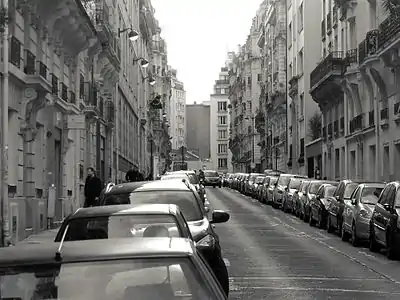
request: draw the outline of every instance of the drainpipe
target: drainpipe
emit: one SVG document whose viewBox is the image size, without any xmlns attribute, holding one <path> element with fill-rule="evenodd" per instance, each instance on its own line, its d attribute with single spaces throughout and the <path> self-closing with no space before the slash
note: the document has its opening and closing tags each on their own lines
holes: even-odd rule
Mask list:
<svg viewBox="0 0 400 300">
<path fill-rule="evenodd" d="M 9 45 L 8 44 L 8 24 L 6 23 L 4 27 L 3 40 L 3 60 L 4 64 L 3 77 L 3 90 L 1 112 L 2 110 L 1 116 L 2 120 L 0 132 L 1 137 L 0 142 L 1 166 L 1 197 L 1 207 L 2 231 L 1 242 L 2 246 L 7 246 L 10 240 L 9 223 L 9 209 L 8 186 L 8 116 L 8 98 L 9 94 L 8 89 L 9 85 L 8 54 Z M 3 0 L 2 4 L 6 11 L 8 11 L 8 0 Z"/>
</svg>

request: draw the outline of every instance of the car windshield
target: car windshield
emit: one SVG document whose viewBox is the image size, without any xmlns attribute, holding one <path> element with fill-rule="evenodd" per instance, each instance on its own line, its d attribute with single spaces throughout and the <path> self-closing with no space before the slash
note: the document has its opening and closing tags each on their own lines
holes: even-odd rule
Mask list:
<svg viewBox="0 0 400 300">
<path fill-rule="evenodd" d="M 280 176 L 278 180 L 278 185 L 285 186 L 287 186 L 289 182 L 291 177 L 289 176 Z"/>
<path fill-rule="evenodd" d="M 270 177 L 270 180 L 269 185 L 272 186 L 276 184 L 278 180 L 278 177 Z"/>
<path fill-rule="evenodd" d="M 307 188 L 310 184 L 310 182 L 305 182 L 302 184 L 301 191 L 303 193 L 305 193 L 307 189 Z"/>
<path fill-rule="evenodd" d="M 165 180 L 182 179 L 188 179 L 191 184 L 199 184 L 199 181 L 197 175 L 193 174 L 186 174 L 180 173 L 182 174 L 173 174 L 165 175 L 161 177 L 161 180 Z"/>
<path fill-rule="evenodd" d="M 334 193 L 336 189 L 337 188 L 333 186 L 329 186 L 325 188 L 324 195 L 325 199 L 326 197 L 330 197 L 333 196 Z"/>
<path fill-rule="evenodd" d="M 289 187 L 291 189 L 298 189 L 301 183 L 301 179 L 297 178 L 293 178 L 290 180 Z"/>
<path fill-rule="evenodd" d="M 361 203 L 366 204 L 371 204 L 375 205 L 378 201 L 380 195 L 383 189 L 383 187 L 368 187 L 368 186 L 363 188 L 361 198 Z"/>
<path fill-rule="evenodd" d="M 358 183 L 348 183 L 345 188 L 344 194 L 343 197 L 345 199 L 350 199 L 351 196 L 354 191 L 358 186 Z"/>
<path fill-rule="evenodd" d="M 259 184 L 262 183 L 263 183 L 263 182 L 265 178 L 266 177 L 260 176 L 258 176 L 255 181 L 255 183 Z"/>
<path fill-rule="evenodd" d="M 218 173 L 214 171 L 205 171 L 204 174 L 205 177 L 219 177 Z"/>
<path fill-rule="evenodd" d="M 0 287 L 1 299 L 19 299 L 23 300 L 40 299 L 60 299 L 87 300 L 110 299 L 129 299 L 136 300 L 149 299 L 154 300 L 177 299 L 216 299 L 211 293 L 204 280 L 190 260 L 186 258 L 153 258 L 149 259 L 126 259 L 72 263 L 63 263 L 61 267 L 50 265 L 33 265 L 0 269 Z"/>
<path fill-rule="evenodd" d="M 311 184 L 310 182 L 309 193 L 310 194 L 316 194 L 316 193 L 321 185 L 324 183 L 322 182 L 312 182 Z"/>
<path fill-rule="evenodd" d="M 122 215 L 100 216 L 96 217 L 71 219 L 68 225 L 68 227 L 64 241 L 70 241 L 96 239 L 130 238 L 137 237 L 185 237 L 179 227 L 176 219 L 174 215 L 152 214 L 148 214 L 146 215 Z"/>
<path fill-rule="evenodd" d="M 174 190 L 169 191 L 157 190 L 151 190 L 149 191 L 135 191 L 131 193 L 115 194 L 107 195 L 105 199 L 105 205 L 128 204 L 174 204 L 178 206 L 184 215 L 185 219 L 188 221 L 194 221 L 203 219 L 203 215 L 198 202 L 194 194 L 189 190 L 178 191 Z"/>
</svg>

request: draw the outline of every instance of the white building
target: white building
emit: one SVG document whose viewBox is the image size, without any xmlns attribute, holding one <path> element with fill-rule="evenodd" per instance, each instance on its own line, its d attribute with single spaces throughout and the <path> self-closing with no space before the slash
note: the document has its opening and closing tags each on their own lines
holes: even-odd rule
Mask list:
<svg viewBox="0 0 400 300">
<path fill-rule="evenodd" d="M 331 178 L 360 178 L 370 180 L 400 180 L 399 166 L 400 160 L 400 132 L 398 128 L 400 111 L 399 82 L 399 58 L 400 39 L 398 25 L 400 20 L 399 15 L 384 11 L 380 1 L 353 1 L 343 2 L 341 7 L 336 7 L 329 1 L 323 1 L 320 18 L 321 26 L 320 35 L 315 35 L 314 40 L 319 36 L 322 47 L 321 61 L 315 68 L 311 75 L 310 92 L 321 108 L 323 115 L 322 145 L 323 152 L 322 175 Z"/>
<path fill-rule="evenodd" d="M 228 67 L 222 67 L 219 74 L 219 79 L 215 81 L 213 94 L 210 95 L 210 146 L 212 169 L 222 172 L 229 172 L 232 170 L 231 157 L 231 153 L 229 149 L 229 132 L 230 116 L 228 112 L 228 108 L 230 103 L 229 98 L 229 80 Z"/>
<path fill-rule="evenodd" d="M 0 89 L 2 102 L 1 116 L 3 121 L 0 129 L 3 136 L 1 150 L 6 149 L 7 165 L 2 166 L 1 194 L 2 204 L 5 209 L 3 213 L 3 230 L 8 223 L 12 241 L 16 241 L 47 228 L 48 223 L 61 220 L 84 203 L 83 193 L 87 167 L 94 167 L 102 180 L 122 178 L 133 163 L 145 171 L 148 154 L 145 150 L 146 131 L 140 119 L 147 118 L 146 109 L 150 88 L 147 71 L 141 64 L 134 64 L 141 58 L 149 59 L 151 52 L 151 38 L 155 21 L 149 1 L 111 1 L 42 0 L 38 1 L 12 1 L 17 5 L 11 8 L 11 17 L 8 26 L 1 35 Z"/>
<path fill-rule="evenodd" d="M 169 119 L 170 125 L 170 132 L 172 145 L 172 149 L 177 149 L 182 146 L 186 146 L 186 141 L 185 143 L 186 135 L 186 94 L 183 83 L 177 79 L 177 71 L 171 68 L 171 91 Z"/>
<path fill-rule="evenodd" d="M 287 71 L 288 99 L 288 122 L 289 126 L 288 137 L 288 150 L 289 154 L 288 165 L 293 173 L 305 174 L 313 178 L 315 167 L 321 167 L 321 147 L 318 141 L 320 128 L 313 130 L 310 127 L 310 121 L 316 114 L 319 115 L 319 108 L 313 100 L 309 92 L 310 86 L 310 74 L 318 63 L 321 44 L 317 37 L 320 33 L 321 23 L 320 16 L 315 12 L 321 10 L 321 1 L 290 0 L 287 4 L 287 36 L 288 40 L 287 45 Z M 308 148 L 308 154 L 306 154 L 306 145 L 313 141 L 313 146 Z"/>
</svg>

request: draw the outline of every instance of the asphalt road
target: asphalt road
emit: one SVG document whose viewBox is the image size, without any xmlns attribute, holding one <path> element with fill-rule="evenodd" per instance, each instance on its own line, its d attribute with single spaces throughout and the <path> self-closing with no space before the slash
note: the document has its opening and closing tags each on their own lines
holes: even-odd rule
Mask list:
<svg viewBox="0 0 400 300">
<path fill-rule="evenodd" d="M 400 299 L 400 262 L 387 260 L 384 255 L 370 253 L 368 249 L 362 248 L 356 248 L 347 243 L 342 242 L 336 235 L 326 233 L 326 231 L 312 227 L 293 216 L 282 212 L 232 190 L 224 188 L 207 188 L 208 199 L 214 209 L 223 209 L 231 214 L 230 220 L 224 224 L 216 224 L 216 229 L 221 238 L 221 244 L 230 275 L 231 283 L 230 299 L 250 299 L 254 300 L 263 299 L 338 299 L 342 300 L 351 299 L 376 300 L 381 299 Z"/>
</svg>

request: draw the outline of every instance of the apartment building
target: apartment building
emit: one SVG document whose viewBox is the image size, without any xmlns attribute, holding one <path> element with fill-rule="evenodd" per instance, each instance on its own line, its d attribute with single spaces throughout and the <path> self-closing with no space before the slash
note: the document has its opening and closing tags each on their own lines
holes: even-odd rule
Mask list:
<svg viewBox="0 0 400 300">
<path fill-rule="evenodd" d="M 9 159 L 7 165 L 2 167 L 2 204 L 6 209 L 3 215 L 4 233 L 8 227 L 11 238 L 14 242 L 47 228 L 48 224 L 60 220 L 83 204 L 84 200 L 83 193 L 87 167 L 94 167 L 102 181 L 123 179 L 128 168 L 135 164 L 146 173 L 147 165 L 146 132 L 147 105 L 153 81 L 144 62 L 152 60 L 152 37 L 157 24 L 149 1 L 110 1 L 48 0 L 28 3 L 19 1 L 10 7 L 11 17 L 7 26 L 1 28 L 4 33 L 1 37 L 0 91 L 3 99 L 1 113 L 4 124 L 1 128 L 4 155 Z"/>
<path fill-rule="evenodd" d="M 172 163 L 169 158 L 172 147 L 170 136 L 172 133 L 170 122 L 170 113 L 171 102 L 170 100 L 172 96 L 171 85 L 172 78 L 171 69 L 168 65 L 167 45 L 165 40 L 160 36 L 161 29 L 157 28 L 156 33 L 153 37 L 153 48 L 152 71 L 147 75 L 147 79 L 152 80 L 152 90 L 149 100 L 150 104 L 147 111 L 148 119 L 149 123 L 147 124 L 148 134 L 148 146 L 150 161 L 150 169 L 153 176 L 163 173 Z"/>
<path fill-rule="evenodd" d="M 228 172 L 232 169 L 231 162 L 231 154 L 228 148 L 229 136 L 228 132 L 230 121 L 230 117 L 228 111 L 229 101 L 228 97 L 229 89 L 229 81 L 228 66 L 220 68 L 219 77 L 215 82 L 213 89 L 213 92 L 210 96 L 210 144 L 212 169 L 222 172 Z M 227 64 L 229 64 L 228 60 Z"/>
<path fill-rule="evenodd" d="M 244 45 L 239 47 L 238 51 L 233 56 L 232 63 L 229 69 L 230 92 L 229 97 L 231 104 L 230 115 L 231 129 L 229 148 L 232 152 L 232 159 L 233 171 L 240 172 L 261 171 L 261 155 L 260 150 L 261 140 L 261 136 L 260 132 L 256 130 L 256 124 L 257 116 L 260 112 L 259 99 L 261 94 L 262 78 L 262 59 L 260 49 L 257 45 L 257 41 L 259 36 L 259 31 L 268 1 L 263 1 L 253 19 L 249 34 Z"/>
<path fill-rule="evenodd" d="M 287 142 L 287 108 L 286 85 L 286 62 L 287 52 L 286 45 L 287 41 L 286 18 L 286 1 L 284 0 L 266 2 L 261 21 L 259 24 L 259 34 L 257 40 L 257 45 L 260 49 L 262 58 L 261 89 L 260 99 L 259 97 L 260 109 L 256 117 L 256 127 L 262 136 L 260 143 L 262 156 L 262 168 L 285 170 L 287 169 Z"/>
<path fill-rule="evenodd" d="M 287 164 L 291 172 L 307 175 L 313 178 L 316 168 L 320 169 L 322 162 L 322 153 L 320 137 L 320 112 L 318 106 L 313 100 L 309 92 L 310 80 L 310 74 L 318 63 L 321 50 L 321 41 L 316 38 L 320 33 L 320 17 L 314 11 L 320 11 L 322 6 L 320 1 L 290 0 L 287 4 L 287 66 L 288 104 L 288 150 L 289 156 Z"/>
<path fill-rule="evenodd" d="M 399 86 L 396 80 L 398 73 L 399 30 L 397 25 L 399 21 L 398 14 L 385 11 L 380 2 L 371 1 L 343 2 L 339 7 L 327 1 L 323 1 L 321 28 L 322 60 L 310 75 L 311 94 L 322 110 L 323 118 L 322 139 L 323 143 L 322 172 L 329 178 L 347 177 L 374 180 L 392 180 L 400 178 L 400 171 L 395 167 L 400 160 L 399 132 L 398 128 Z"/>
<path fill-rule="evenodd" d="M 210 123 L 211 125 L 210 116 L 210 101 L 203 101 L 203 103 L 197 104 L 199 103 L 189 104 L 186 105 L 186 147 L 199 156 L 201 161 L 208 159 L 210 159 L 211 155 L 210 138 Z"/>
<path fill-rule="evenodd" d="M 186 141 L 185 143 L 186 135 L 186 93 L 184 88 L 184 84 L 178 80 L 177 75 L 177 70 L 171 69 L 171 87 L 170 110 L 170 117 L 171 135 L 172 149 L 178 149 L 182 146 L 186 146 Z"/>
</svg>

